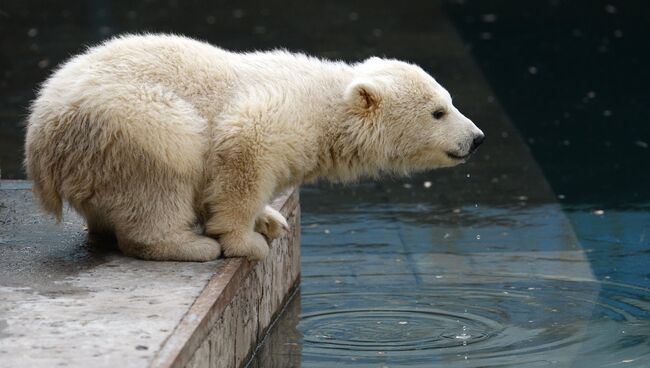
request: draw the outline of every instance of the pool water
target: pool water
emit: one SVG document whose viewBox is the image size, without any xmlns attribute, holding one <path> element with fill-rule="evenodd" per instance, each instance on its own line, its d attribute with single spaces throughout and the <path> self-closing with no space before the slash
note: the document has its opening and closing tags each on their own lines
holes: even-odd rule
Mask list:
<svg viewBox="0 0 650 368">
<path fill-rule="evenodd" d="M 368 183 L 351 189 L 320 187 L 303 189 L 302 273 L 300 293 L 265 342 L 251 365 L 321 367 L 345 366 L 492 367 L 608 367 L 613 366 L 650 367 L 650 242 L 647 237 L 648 208 L 613 210 L 597 216 L 592 209 L 563 210 L 557 205 L 520 205 L 507 207 L 459 206 L 450 208 L 418 199 L 417 206 L 411 200 L 413 192 L 426 193 L 426 177 L 390 185 Z M 571 228 L 583 229 L 581 239 L 575 238 Z"/>
</svg>

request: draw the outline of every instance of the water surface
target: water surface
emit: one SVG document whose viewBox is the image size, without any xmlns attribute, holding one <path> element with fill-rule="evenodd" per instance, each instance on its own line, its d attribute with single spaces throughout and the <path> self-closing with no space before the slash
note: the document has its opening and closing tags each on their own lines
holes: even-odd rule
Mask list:
<svg viewBox="0 0 650 368">
<path fill-rule="evenodd" d="M 650 319 L 649 240 L 643 235 L 648 222 L 647 207 L 594 214 L 592 209 L 574 209 L 566 213 L 558 204 L 530 205 L 523 203 L 507 207 L 462 206 L 449 208 L 430 203 L 411 204 L 412 198 L 428 191 L 423 185 L 427 178 L 419 177 L 414 180 L 383 185 L 371 183 L 352 189 L 319 187 L 303 189 L 303 243 L 301 291 L 258 353 L 259 366 L 331 367 L 336 366 L 375 367 L 384 366 L 451 367 L 608 367 L 612 366 L 645 367 L 650 366 Z M 592 232 L 577 240 L 571 222 Z M 625 222 L 618 233 L 602 223 Z M 351 200 L 343 204 L 335 198 Z"/>
</svg>

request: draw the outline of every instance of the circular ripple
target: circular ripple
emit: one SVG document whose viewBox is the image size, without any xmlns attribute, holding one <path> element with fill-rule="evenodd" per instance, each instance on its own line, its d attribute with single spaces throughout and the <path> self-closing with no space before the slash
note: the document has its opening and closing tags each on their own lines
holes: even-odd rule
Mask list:
<svg viewBox="0 0 650 368">
<path fill-rule="evenodd" d="M 568 364 L 579 353 L 581 363 L 596 365 L 625 362 L 634 367 L 650 362 L 650 294 L 647 289 L 623 285 L 538 279 L 533 282 L 510 281 L 505 276 L 502 282 L 481 285 L 461 284 L 405 290 L 366 291 L 362 290 L 341 293 L 303 294 L 301 298 L 302 314 L 298 329 L 302 336 L 304 361 L 338 362 L 343 356 L 357 363 L 388 362 L 398 364 L 429 364 L 432 358 L 441 362 L 468 359 L 467 367 L 520 366 L 531 367 Z"/>
<path fill-rule="evenodd" d="M 483 340 L 502 329 L 499 323 L 482 317 L 468 314 L 456 314 L 440 310 L 432 309 L 348 309 L 322 313 L 303 314 L 302 319 L 303 328 L 308 329 L 311 333 L 303 338 L 306 343 L 317 345 L 322 349 L 339 349 L 359 351 L 408 351 L 466 346 Z"/>
</svg>

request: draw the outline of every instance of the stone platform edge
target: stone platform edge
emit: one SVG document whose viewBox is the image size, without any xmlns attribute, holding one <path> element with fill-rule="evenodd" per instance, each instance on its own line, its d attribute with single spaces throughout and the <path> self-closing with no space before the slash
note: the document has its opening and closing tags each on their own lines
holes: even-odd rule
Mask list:
<svg viewBox="0 0 650 368">
<path fill-rule="evenodd" d="M 271 243 L 269 255 L 262 261 L 252 262 L 242 258 L 228 258 L 212 277 L 188 311 L 154 357 L 149 366 L 158 368 L 195 367 L 239 367 L 244 365 L 255 350 L 258 342 L 262 339 L 299 284 L 300 264 L 300 213 L 298 187 L 281 194 L 271 205 L 280 211 L 288 221 L 290 229 L 289 233 Z"/>
</svg>

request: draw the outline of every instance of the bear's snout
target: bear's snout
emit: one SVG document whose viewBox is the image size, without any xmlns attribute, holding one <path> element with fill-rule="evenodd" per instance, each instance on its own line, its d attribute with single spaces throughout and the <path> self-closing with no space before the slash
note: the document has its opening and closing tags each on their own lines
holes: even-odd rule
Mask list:
<svg viewBox="0 0 650 368">
<path fill-rule="evenodd" d="M 470 152 L 474 152 L 483 142 L 485 140 L 485 136 L 483 133 L 479 133 L 479 134 L 475 136 L 473 140 L 470 148 Z"/>
</svg>

